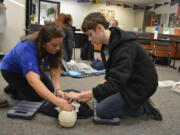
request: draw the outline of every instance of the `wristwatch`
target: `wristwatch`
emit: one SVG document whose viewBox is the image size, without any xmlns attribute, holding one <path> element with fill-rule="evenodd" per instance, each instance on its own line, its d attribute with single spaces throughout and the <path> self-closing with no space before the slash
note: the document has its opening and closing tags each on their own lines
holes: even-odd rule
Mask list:
<svg viewBox="0 0 180 135">
<path fill-rule="evenodd" d="M 63 90 L 59 89 L 58 89 L 54 91 L 54 93 L 57 97 L 58 95 L 58 93 Z"/>
</svg>

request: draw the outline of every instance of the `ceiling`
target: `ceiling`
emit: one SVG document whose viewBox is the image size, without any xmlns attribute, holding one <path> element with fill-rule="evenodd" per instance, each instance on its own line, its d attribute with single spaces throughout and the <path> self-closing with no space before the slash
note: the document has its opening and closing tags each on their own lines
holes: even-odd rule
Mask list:
<svg viewBox="0 0 180 135">
<path fill-rule="evenodd" d="M 154 3 L 152 4 L 157 3 L 163 1 L 168 1 L 166 0 L 103 0 L 106 1 L 110 1 L 114 3 L 127 3 L 132 4 L 145 5 L 151 4 Z"/>
</svg>

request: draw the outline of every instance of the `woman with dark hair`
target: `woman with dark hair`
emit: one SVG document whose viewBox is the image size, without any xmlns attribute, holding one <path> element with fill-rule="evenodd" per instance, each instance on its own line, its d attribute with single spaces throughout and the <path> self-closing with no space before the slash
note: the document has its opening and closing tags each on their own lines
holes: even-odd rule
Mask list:
<svg viewBox="0 0 180 135">
<path fill-rule="evenodd" d="M 57 24 L 64 29 L 65 35 L 65 37 L 63 41 L 63 46 L 65 59 L 67 62 L 71 61 L 72 57 L 73 49 L 73 42 L 74 40 L 73 35 L 74 31 L 73 33 L 72 20 L 72 16 L 70 14 L 66 14 L 62 13 L 57 17 L 56 22 Z"/>
<path fill-rule="evenodd" d="M 61 45 L 64 37 L 64 33 L 62 29 L 57 24 L 53 23 L 49 23 L 41 27 L 40 31 L 29 36 L 24 38 L 9 52 L 5 56 L 2 61 L 1 68 L 1 72 L 3 77 L 9 85 L 5 89 L 5 93 L 10 93 L 14 95 L 19 99 L 23 99 L 33 101 L 43 101 L 41 100 L 46 99 L 62 109 L 67 110 L 72 110 L 74 109 L 72 105 L 67 102 L 64 98 L 64 94 L 61 90 L 60 77 L 61 67 L 62 49 Z M 51 82 L 44 72 L 48 67 L 50 70 Z M 55 89 L 55 96 L 53 93 Z"/>
</svg>

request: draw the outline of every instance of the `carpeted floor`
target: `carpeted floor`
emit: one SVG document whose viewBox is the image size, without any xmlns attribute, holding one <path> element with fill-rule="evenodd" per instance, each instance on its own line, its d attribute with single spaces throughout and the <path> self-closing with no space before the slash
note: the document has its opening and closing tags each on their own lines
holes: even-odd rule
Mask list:
<svg viewBox="0 0 180 135">
<path fill-rule="evenodd" d="M 8 108 L 0 108 L 0 135 L 180 135 L 180 94 L 173 91 L 169 88 L 158 88 L 157 92 L 153 95 L 152 99 L 157 105 L 160 109 L 163 115 L 163 121 L 156 121 L 147 117 L 143 116 L 139 117 L 127 117 L 121 118 L 121 124 L 118 126 L 101 125 L 97 125 L 92 122 L 92 118 L 86 119 L 77 120 L 75 127 L 67 129 L 60 126 L 57 119 L 39 113 L 31 120 L 24 120 L 8 118 L 6 115 L 7 111 L 15 105 L 19 101 L 15 100 L 12 100 L 9 96 L 4 93 L 3 89 L 7 84 L 3 79 L 0 74 L 0 97 L 5 98 L 9 101 L 10 105 Z M 62 77 L 62 88 L 65 89 L 71 88 L 76 89 L 83 91 L 90 89 L 98 84 L 102 80 L 104 76 L 103 75 L 99 76 L 96 76 L 79 79 L 68 77 Z M 180 74 L 178 71 L 166 66 L 162 66 L 156 65 L 157 70 L 158 72 L 159 80 L 169 80 L 180 81 Z M 79 56 L 79 51 L 80 50 L 76 49 L 76 61 L 80 61 L 89 64 L 91 61 L 84 61 L 80 60 Z M 176 66 L 180 66 L 180 61 L 176 61 Z M 100 53 L 95 53 L 95 56 L 98 57 Z M 92 101 L 90 101 L 88 105 L 92 106 Z"/>
</svg>

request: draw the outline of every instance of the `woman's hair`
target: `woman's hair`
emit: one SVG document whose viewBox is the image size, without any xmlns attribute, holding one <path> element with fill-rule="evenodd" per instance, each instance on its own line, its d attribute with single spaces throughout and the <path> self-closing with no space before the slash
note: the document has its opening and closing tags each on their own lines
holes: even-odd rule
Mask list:
<svg viewBox="0 0 180 135">
<path fill-rule="evenodd" d="M 114 19 L 110 21 L 109 27 L 118 27 L 118 20 Z"/>
<path fill-rule="evenodd" d="M 94 13 L 90 13 L 90 14 L 86 16 L 83 22 L 81 27 L 83 31 L 84 32 L 85 32 L 91 29 L 96 30 L 96 26 L 99 24 L 103 25 L 105 29 L 108 29 L 109 25 L 109 24 L 103 15 L 99 12 L 92 12 Z"/>
<path fill-rule="evenodd" d="M 39 64 L 39 69 L 41 73 L 43 70 L 43 60 L 47 58 L 48 57 L 47 54 L 48 54 L 44 47 L 45 44 L 55 38 L 63 38 L 64 36 L 64 32 L 61 27 L 60 27 L 56 24 L 54 22 L 52 23 L 48 23 L 40 28 L 39 32 L 34 33 L 23 40 L 21 41 L 36 41 L 37 43 L 38 60 Z M 61 67 L 61 59 L 63 54 L 63 50 L 61 45 L 60 48 L 60 49 L 54 54 L 48 59 L 48 63 L 50 68 L 56 68 Z"/>
<path fill-rule="evenodd" d="M 66 14 L 66 21 L 69 25 L 70 22 L 72 22 L 72 16 L 70 14 Z"/>
<path fill-rule="evenodd" d="M 72 21 L 72 16 L 70 14 L 66 14 L 62 13 L 60 14 L 59 14 L 55 22 L 57 23 L 55 24 L 57 24 L 64 29 L 65 29 L 69 28 L 67 26 L 67 24 L 70 24 L 68 23 Z"/>
</svg>

